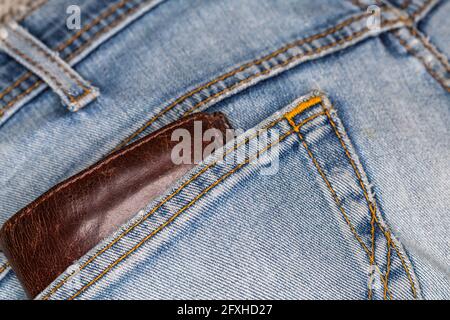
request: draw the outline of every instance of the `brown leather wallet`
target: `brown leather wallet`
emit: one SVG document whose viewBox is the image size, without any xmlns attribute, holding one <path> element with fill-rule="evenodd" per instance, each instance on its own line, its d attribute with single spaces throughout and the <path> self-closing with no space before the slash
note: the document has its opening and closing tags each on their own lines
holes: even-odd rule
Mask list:
<svg viewBox="0 0 450 320">
<path fill-rule="evenodd" d="M 85 254 L 102 240 L 110 235 L 152 200 L 163 192 L 190 170 L 196 164 L 174 164 L 171 158 L 171 149 L 180 142 L 170 139 L 175 129 L 185 129 L 194 136 L 194 122 L 201 122 L 202 134 L 207 130 L 213 128 L 220 130 L 225 137 L 225 129 L 230 127 L 224 115 L 220 113 L 209 114 L 198 113 L 173 123 L 141 139 L 110 155 L 96 164 L 63 182 L 53 188 L 20 211 L 5 223 L 0 232 L 0 247 L 8 259 L 29 297 L 34 297 L 44 289 L 73 263 Z M 202 142 L 202 151 L 207 145 L 211 142 Z"/>
</svg>

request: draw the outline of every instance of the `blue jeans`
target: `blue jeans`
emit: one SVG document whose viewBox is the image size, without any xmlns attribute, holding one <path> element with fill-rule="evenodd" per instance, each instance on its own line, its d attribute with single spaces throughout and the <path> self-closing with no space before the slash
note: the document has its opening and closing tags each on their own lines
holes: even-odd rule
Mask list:
<svg viewBox="0 0 450 320">
<path fill-rule="evenodd" d="M 233 127 L 246 131 L 224 147 L 225 158 L 234 156 L 240 148 L 248 148 L 248 158 L 240 162 L 219 161 L 219 154 L 213 154 L 140 212 L 129 222 L 62 273 L 37 299 L 227 299 L 450 299 L 450 63 L 449 20 L 450 0 L 376 1 L 208 0 L 137 0 L 89 1 L 50 0 L 18 23 L 98 88 L 101 95 L 77 112 L 68 112 L 48 85 L 9 54 L 0 54 L 0 224 L 53 186 L 94 163 L 113 151 L 190 113 L 219 111 L 226 114 Z M 25 299 L 24 292 L 4 256 L 0 252 L 0 299 Z M 81 28 L 72 30 L 66 26 L 66 7 L 75 4 L 81 8 Z M 279 139 L 264 147 L 251 144 L 260 131 L 275 130 Z M 274 161 L 277 156 L 277 173 L 269 175 L 260 174 L 265 165 Z M 266 156 L 266 161 L 251 163 L 250 159 Z"/>
</svg>

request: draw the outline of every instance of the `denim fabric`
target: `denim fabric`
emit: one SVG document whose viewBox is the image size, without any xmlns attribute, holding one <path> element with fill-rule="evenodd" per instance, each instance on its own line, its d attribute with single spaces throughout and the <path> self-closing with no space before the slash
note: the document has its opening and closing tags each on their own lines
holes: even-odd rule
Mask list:
<svg viewBox="0 0 450 320">
<path fill-rule="evenodd" d="M 261 176 L 259 166 L 247 165 L 238 168 L 216 165 L 197 175 L 215 160 L 214 156 L 196 168 L 115 234 L 73 265 L 38 297 L 47 299 L 206 298 L 284 298 L 377 299 L 450 298 L 449 210 L 450 124 L 448 21 L 449 1 L 412 1 L 409 8 L 387 4 L 381 8 L 382 22 L 379 28 L 367 29 L 366 0 L 360 8 L 354 1 L 320 1 L 263 0 L 230 1 L 168 0 L 151 7 L 151 1 L 130 1 L 126 6 L 119 1 L 88 0 L 82 3 L 83 19 L 94 26 L 71 42 L 75 32 L 67 30 L 60 18 L 68 1 L 51 1 L 20 23 L 51 49 L 70 42 L 61 57 L 70 57 L 77 72 L 103 92 L 100 98 L 75 114 L 65 112 L 56 95 L 41 84 L 23 94 L 36 80 L 34 75 L 12 90 L 8 90 L 26 71 L 7 55 L 0 55 L 0 92 L 5 110 L 0 131 L 0 224 L 52 186 L 102 158 L 117 147 L 145 134 L 196 110 L 225 112 L 234 127 L 245 130 L 262 127 L 281 117 L 276 127 L 284 139 L 278 143 L 280 154 L 279 172 L 273 176 Z M 293 119 L 296 124 L 313 116 L 297 133 L 284 115 L 304 101 L 318 95 L 324 100 Z M 1 297 L 23 298 L 16 279 L 7 267 L 0 274 Z M 159 203 L 192 179 L 190 183 L 166 203 Z M 253 134 L 249 131 L 236 139 L 244 141 Z M 104 18 L 94 27 L 97 16 Z M 253 149 L 252 156 L 264 150 Z M 412 19 L 421 24 L 411 27 Z M 0 255 L 0 266 L 7 261 Z M 91 36 L 93 44 L 85 45 Z"/>
</svg>

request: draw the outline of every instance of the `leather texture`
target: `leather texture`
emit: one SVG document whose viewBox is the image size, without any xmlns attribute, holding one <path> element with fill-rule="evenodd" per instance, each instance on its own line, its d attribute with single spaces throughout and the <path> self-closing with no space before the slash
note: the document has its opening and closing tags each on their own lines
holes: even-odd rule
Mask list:
<svg viewBox="0 0 450 320">
<path fill-rule="evenodd" d="M 174 164 L 171 158 L 172 148 L 180 142 L 171 140 L 172 134 L 176 129 L 185 129 L 193 136 L 200 131 L 202 135 L 206 130 L 214 128 L 220 130 L 225 138 L 225 130 L 230 127 L 224 115 L 220 113 L 209 114 L 205 113 L 198 113 L 173 123 L 141 139 L 110 155 L 98 163 L 56 186 L 20 211 L 5 223 L 0 233 L 0 247 L 8 259 L 29 297 L 35 297 L 73 263 L 104 239 L 109 236 L 152 200 L 166 190 L 196 164 Z M 202 153 L 211 142 L 200 142 L 201 148 L 194 148 L 193 143 L 196 139 L 191 139 L 191 159 L 194 160 L 194 154 Z"/>
</svg>

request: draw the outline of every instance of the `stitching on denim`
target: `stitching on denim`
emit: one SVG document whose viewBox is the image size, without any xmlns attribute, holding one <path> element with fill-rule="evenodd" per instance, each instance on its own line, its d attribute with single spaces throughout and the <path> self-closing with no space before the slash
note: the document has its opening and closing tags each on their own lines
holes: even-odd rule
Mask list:
<svg viewBox="0 0 450 320">
<path fill-rule="evenodd" d="M 15 101 L 12 101 L 9 103 L 4 108 L 0 109 L 0 119 L 4 114 L 14 103 L 16 101 L 30 93 L 40 85 L 43 83 L 39 78 L 35 83 L 23 92 L 16 96 Z"/>
<path fill-rule="evenodd" d="M 85 91 L 82 95 L 75 97 L 70 94 L 64 87 L 62 83 L 54 76 L 51 74 L 40 64 L 26 55 L 17 48 L 13 47 L 7 40 L 3 40 L 3 44 L 10 50 L 32 65 L 39 70 L 53 81 L 56 85 L 65 95 L 70 101 L 72 103 L 79 106 L 79 101 L 92 92 L 90 90 Z"/>
<path fill-rule="evenodd" d="M 11 265 L 7 262 L 5 263 L 1 266 L 0 267 L 0 274 L 6 271 L 10 266 Z"/>
<path fill-rule="evenodd" d="M 389 279 L 391 263 L 391 237 L 389 233 L 387 236 L 387 256 L 386 261 L 387 261 L 385 278 L 384 295 L 385 298 L 388 289 L 389 283 Z"/>
<path fill-rule="evenodd" d="M 432 4 L 433 0 L 427 0 L 422 4 L 423 5 L 416 10 L 416 11 L 411 14 L 411 18 L 414 19 L 425 11 L 428 7 L 428 6 Z"/>
<path fill-rule="evenodd" d="M 231 86 L 224 89 L 212 95 L 201 101 L 183 114 L 186 115 L 199 108 L 210 101 L 243 85 L 258 77 L 271 72 L 276 69 L 284 67 L 290 63 L 300 58 L 320 53 L 320 52 L 346 43 L 370 31 L 367 27 L 359 31 L 354 33 L 347 37 L 330 44 L 317 48 L 316 50 L 305 53 L 298 54 L 291 57 L 287 60 L 281 63 L 245 78 Z M 191 96 L 191 92 L 177 99 L 166 108 L 162 110 L 154 116 L 140 128 L 114 148 L 112 152 L 116 151 L 123 147 L 136 137 L 157 120 L 166 113 Z M 210 84 L 214 84 L 220 80 L 216 81 L 214 80 L 204 86 L 200 87 L 193 91 L 197 92 L 207 88 Z M 384 24 L 384 26 L 393 25 L 403 20 L 400 18 L 398 19 L 389 21 Z M 225 77 L 222 80 L 235 75 L 233 74 L 230 75 L 226 74 L 218 78 Z M 277 55 L 272 57 L 268 58 L 269 60 Z"/>
<path fill-rule="evenodd" d="M 431 68 L 422 56 L 418 54 L 418 52 L 409 45 L 408 44 L 404 39 L 402 39 L 397 30 L 396 32 L 392 32 L 392 34 L 396 37 L 399 42 L 408 52 L 419 60 L 430 74 L 446 91 L 450 92 L 450 86 L 445 85 L 445 78 L 444 78 Z"/>
<path fill-rule="evenodd" d="M 112 15 L 131 0 L 124 0 L 117 4 L 107 9 L 89 24 L 79 31 L 66 42 L 58 46 L 55 50 L 60 51 L 64 50 L 66 48 L 82 35 L 97 25 L 105 19 Z M 82 45 L 65 58 L 69 60 L 82 49 L 83 49 L 89 45 L 98 38 L 99 35 L 105 33 L 118 24 L 129 15 L 133 13 L 139 9 L 144 2 L 140 2 L 137 6 L 130 9 L 120 15 L 108 25 L 98 31 Z M 2 108 L 0 108 L 0 118 L 4 113 L 5 111 L 13 106 L 16 102 L 42 84 L 42 81 L 38 79 L 25 91 L 15 97 Z M 0 101 L 8 94 L 33 75 L 31 72 L 27 72 L 12 85 L 0 93 Z M 154 1 L 147 1 L 148 4 Z"/>
<path fill-rule="evenodd" d="M 145 143 L 148 143 L 148 141 L 142 141 L 138 143 L 130 148 L 122 151 L 116 154 L 105 161 L 98 164 L 82 174 L 75 179 L 67 181 L 67 182 L 60 185 L 52 190 L 30 206 L 27 210 L 22 212 L 14 217 L 14 220 L 8 220 L 4 225 L 4 229 L 10 230 L 21 220 L 28 215 L 37 207 L 45 201 L 50 198 L 54 195 L 65 190 L 67 188 L 72 185 L 79 180 L 89 176 L 95 171 L 101 168 L 109 163 L 114 160 L 125 155 Z M 161 135 L 166 133 L 167 130 L 163 130 L 151 138 L 155 139 Z M 182 125 L 191 119 L 188 118 L 181 121 L 176 125 Z"/>
<path fill-rule="evenodd" d="M 0 100 L 4 100 L 2 99 L 10 92 L 18 86 L 23 82 L 29 78 L 33 75 L 31 72 L 28 71 L 24 74 L 18 79 L 10 86 L 0 93 Z"/>
<path fill-rule="evenodd" d="M 26 55 L 18 49 L 12 46 L 8 41 L 4 40 L 3 39 L 3 44 L 10 50 L 12 51 L 16 54 L 39 70 L 51 79 L 64 94 L 69 95 L 64 88 L 60 81 L 50 73 L 36 61 Z"/>
<path fill-rule="evenodd" d="M 0 117 L 2 117 L 5 111 L 13 106 L 16 102 L 39 86 L 43 82 L 38 82 L 41 80 L 37 80 L 34 84 L 29 87 L 26 91 L 20 94 L 7 103 L 7 105 L 0 109 Z M 106 17 L 103 17 L 93 25 L 90 25 L 86 31 L 90 29 L 97 24 L 103 19 L 111 15 L 117 10 L 121 7 L 125 5 L 129 0 L 125 0 L 115 6 L 111 7 L 104 12 Z M 10 92 L 24 81 L 30 78 L 33 74 L 29 73 L 24 75 L 21 79 L 17 80 L 13 85 L 7 88 L 4 92 L 0 93 L 0 100 L 7 94 Z M 157 120 L 160 116 L 152 118 L 149 122 L 149 124 L 145 124 L 144 127 L 140 128 L 138 133 L 131 138 L 127 143 L 130 141 L 152 123 Z M 131 11 L 135 11 L 139 7 L 135 7 L 124 14 L 119 16 L 117 19 L 121 18 L 127 14 L 131 14 Z M 78 52 L 82 48 L 90 44 L 91 40 L 90 38 L 86 43 L 79 48 L 72 53 Z M 100 31 L 96 33 L 94 37 L 97 37 L 100 32 L 105 32 L 111 28 L 107 27 L 105 30 L 101 29 Z M 117 24 L 121 22 L 117 20 L 113 22 L 117 25 Z M 404 20 L 402 18 L 399 18 L 397 22 Z M 424 10 L 425 4 L 421 11 L 422 12 Z M 122 144 L 118 146 L 118 148 L 123 145 Z M 80 33 L 77 38 L 81 36 Z M 71 54 L 69 57 L 74 55 Z M 107 15 L 105 12 L 108 12 Z"/>
<path fill-rule="evenodd" d="M 410 17 L 410 21 L 408 21 L 408 25 L 412 22 L 421 14 L 432 4 L 433 0 L 425 0 L 417 10 L 413 12 L 409 15 Z M 367 7 L 368 6 L 362 3 L 358 0 L 347 0 L 349 1 L 354 5 L 362 9 L 366 9 Z M 409 13 L 405 12 L 410 6 L 412 4 L 410 0 L 405 0 L 405 3 L 398 8 L 402 9 L 405 14 Z M 375 0 L 376 3 L 380 5 L 387 5 L 379 0 Z M 406 6 L 404 8 L 403 6 L 406 2 Z"/>
<path fill-rule="evenodd" d="M 431 54 L 443 65 L 446 70 L 446 71 L 450 73 L 450 64 L 446 57 L 438 50 L 436 46 L 435 46 L 418 31 L 417 28 L 413 27 L 408 27 L 408 29 L 412 35 L 416 38 L 422 43 L 424 47 L 428 49 Z"/>
<path fill-rule="evenodd" d="M 77 39 L 83 34 L 88 31 L 93 27 L 100 23 L 101 20 L 107 18 L 111 15 L 117 10 L 121 8 L 116 5 L 108 8 L 102 13 L 93 20 L 86 26 L 73 35 L 67 42 L 60 45 L 55 48 L 56 51 L 60 51 L 65 49 L 67 47 Z M 31 76 L 32 74 L 30 71 L 20 78 L 12 85 L 3 91 L 0 95 L 0 99 L 3 99 L 3 97 Z M 96 20 L 99 18 L 100 16 L 100 20 Z M 127 0 L 127 2 L 132 0 Z M 109 13 L 107 15 L 104 13 Z M 120 2 L 123 3 L 125 1 Z M 97 21 L 94 23 L 92 22 Z"/>
<path fill-rule="evenodd" d="M 335 42 L 318 48 L 312 51 L 305 53 L 300 53 L 291 57 L 282 63 L 258 73 L 254 74 L 248 78 L 244 79 L 240 82 L 215 94 L 200 102 L 184 114 L 185 115 L 189 114 L 216 97 L 217 96 L 232 90 L 239 85 L 244 84 L 250 81 L 254 78 L 263 75 L 272 71 L 278 68 L 283 67 L 287 65 L 296 59 L 312 55 L 321 53 L 323 51 L 345 43 L 351 41 L 356 38 L 370 31 L 371 30 L 367 28 L 363 28 L 363 29 Z M 392 25 L 400 21 L 401 19 L 396 20 L 392 20 L 385 23 L 384 26 Z"/>
<path fill-rule="evenodd" d="M 367 13 L 359 16 L 353 17 L 335 26 L 315 35 L 303 39 L 297 40 L 261 58 L 245 64 L 229 72 L 224 74 L 205 84 L 185 94 L 178 98 L 168 106 L 159 112 L 148 121 L 140 128 L 129 137 L 120 143 L 114 150 L 119 149 L 128 143 L 166 113 L 195 94 L 205 89 L 206 89 L 219 82 L 227 79 L 251 67 L 259 65 L 297 46 L 303 45 L 327 36 L 340 30 L 350 24 L 358 21 L 366 17 Z M 279 65 L 276 66 L 242 80 L 231 87 L 225 89 L 209 97 L 205 100 L 201 101 L 201 105 L 197 104 L 188 112 L 191 112 L 214 98 L 232 90 L 241 84 L 244 84 L 256 77 L 269 72 Z"/>
<path fill-rule="evenodd" d="M 23 2 L 19 5 L 10 6 L 9 10 L 0 15 L 0 23 L 4 23 L 13 20 L 20 21 L 24 19 L 46 3 L 48 0 L 28 0 Z"/>
<path fill-rule="evenodd" d="M 165 198 L 149 212 L 125 230 L 108 244 L 80 266 L 79 271 L 83 270 L 85 268 L 94 260 L 110 248 L 122 238 L 139 225 L 145 221 L 155 212 L 179 193 L 187 186 L 205 172 L 217 164 L 219 159 L 206 166 L 179 187 L 172 193 Z M 224 152 L 223 157 L 236 150 L 243 145 L 247 144 L 252 139 L 256 137 L 259 133 L 257 132 L 245 138 L 245 139 L 228 150 Z M 68 275 L 64 278 L 42 298 L 46 300 L 52 295 L 75 274 L 75 272 Z M 261 129 L 267 131 L 284 119 L 284 115 L 271 122 Z M 310 121 L 323 114 L 322 112 L 309 117 L 304 121 Z M 317 94 L 309 98 L 306 102 L 318 97 Z"/>
<path fill-rule="evenodd" d="M 112 263 L 105 269 L 95 278 L 78 290 L 75 294 L 71 296 L 68 300 L 73 300 L 82 293 L 98 281 L 118 264 L 139 248 L 150 239 L 162 230 L 169 225 L 180 215 L 194 204 L 216 186 L 223 181 L 243 167 L 251 161 L 259 157 L 263 153 L 273 146 L 279 143 L 291 135 L 295 131 L 291 130 L 279 138 L 277 142 L 270 144 L 261 150 L 253 157 L 248 159 L 243 163 L 234 168 L 230 171 L 223 175 L 217 180 L 212 184 L 206 188 L 192 200 L 186 205 L 174 214 L 170 218 L 144 238 L 136 245 L 119 258 Z"/>
<path fill-rule="evenodd" d="M 372 203 L 369 198 L 367 190 L 362 179 L 361 174 L 349 152 L 343 140 L 341 135 L 338 130 L 337 127 L 328 111 L 329 110 L 324 109 L 328 118 L 330 123 L 334 129 L 335 133 L 339 140 L 356 174 L 365 197 L 371 213 L 372 217 L 378 225 L 380 229 L 383 233 L 385 237 L 386 241 L 392 244 L 401 262 L 406 273 L 411 286 L 411 290 L 413 294 L 414 298 L 417 298 L 417 294 L 413 279 L 412 278 L 411 273 L 405 261 L 403 256 L 397 247 L 394 242 L 390 241 L 391 237 L 390 231 L 383 228 L 376 215 L 377 208 L 376 203 Z"/>
<path fill-rule="evenodd" d="M 355 172 L 364 195 L 368 205 L 371 216 L 371 239 L 372 249 L 371 262 L 373 266 L 376 260 L 375 255 L 375 225 L 376 215 L 375 210 L 373 210 L 374 205 L 369 199 L 367 190 L 362 180 L 361 175 L 357 169 L 356 165 L 351 157 L 350 153 L 343 140 L 335 124 L 330 115 L 328 110 L 323 106 L 323 109 L 330 123 L 344 150 L 346 155 L 350 161 L 351 164 Z M 384 287 L 384 291 L 386 292 L 389 290 L 385 281 Z M 383 297 L 386 299 L 386 296 Z"/>
<path fill-rule="evenodd" d="M 300 131 L 300 128 L 297 128 L 294 121 L 290 118 L 286 118 L 290 124 L 294 129 L 312 161 L 331 193 L 333 198 L 342 214 L 353 235 L 360 244 L 366 253 L 372 266 L 375 266 L 375 270 L 380 274 L 380 279 L 384 284 L 384 280 L 380 270 L 376 262 L 372 258 L 372 254 L 358 234 L 345 211 L 334 189 L 309 148 L 307 144 Z M 372 299 L 372 289 L 369 282 L 368 293 L 369 299 Z M 322 106 L 326 113 L 327 112 L 322 103 Z M 389 289 L 387 289 L 388 294 L 390 295 Z"/>
<path fill-rule="evenodd" d="M 35 43 L 33 39 L 32 40 L 29 34 L 20 34 L 28 44 L 40 52 L 44 55 L 50 60 L 52 61 L 60 67 L 68 77 L 74 81 L 81 87 L 86 91 L 90 91 L 90 89 L 88 88 L 74 75 L 72 70 L 70 70 L 53 56 L 44 50 L 39 46 Z"/>
<path fill-rule="evenodd" d="M 125 230 L 116 238 L 90 258 L 78 269 L 82 270 L 94 260 L 110 248 L 122 238 L 136 227 L 146 220 L 152 214 L 163 205 L 184 189 L 186 186 L 196 179 L 210 168 L 218 162 L 214 162 L 211 166 L 208 165 L 184 183 L 176 190 L 163 200 L 149 213 L 140 219 L 135 223 Z M 73 274 L 70 274 L 63 279 L 46 295 L 42 299 L 46 300 L 63 285 Z M 256 136 L 256 134 L 249 137 L 239 144 L 230 149 L 229 152 L 232 152 L 244 144 L 246 144 L 248 141 Z M 269 128 L 277 123 L 274 122 L 269 125 L 268 129 Z M 224 157 L 229 153 L 225 152 Z"/>
</svg>

